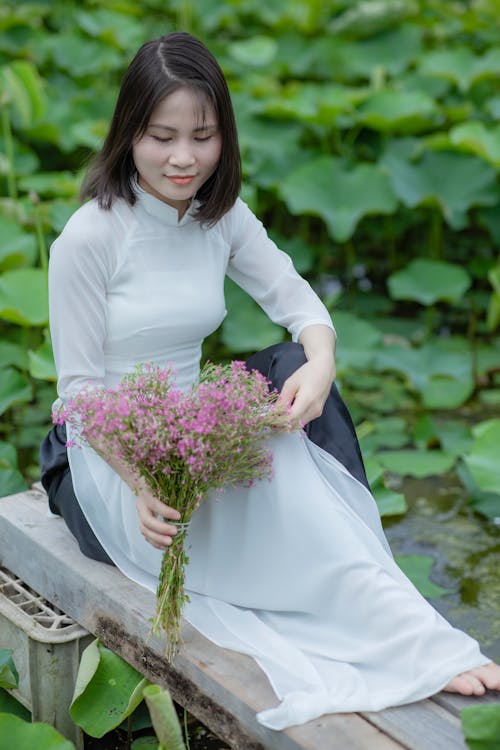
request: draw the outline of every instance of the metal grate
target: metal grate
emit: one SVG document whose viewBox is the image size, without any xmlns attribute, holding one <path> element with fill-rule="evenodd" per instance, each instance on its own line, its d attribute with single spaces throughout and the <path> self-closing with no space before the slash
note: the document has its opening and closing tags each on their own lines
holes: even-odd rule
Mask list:
<svg viewBox="0 0 500 750">
<path fill-rule="evenodd" d="M 23 612 L 28 615 L 38 624 L 49 631 L 63 631 L 76 625 L 75 621 L 63 612 L 50 603 L 30 588 L 20 579 L 7 569 L 0 566 L 0 592 L 11 602 Z"/>
</svg>

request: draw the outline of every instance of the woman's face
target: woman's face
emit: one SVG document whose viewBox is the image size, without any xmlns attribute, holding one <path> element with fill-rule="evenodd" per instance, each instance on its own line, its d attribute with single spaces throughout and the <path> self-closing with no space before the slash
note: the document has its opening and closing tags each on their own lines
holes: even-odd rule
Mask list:
<svg viewBox="0 0 500 750">
<path fill-rule="evenodd" d="M 200 188 L 216 169 L 221 153 L 222 141 L 216 117 L 212 107 L 194 91 L 188 88 L 181 88 L 164 98 L 153 111 L 150 121 L 143 136 L 134 143 L 132 154 L 138 174 L 138 182 L 143 189 L 179 211 L 179 218 L 183 215 L 191 200 Z"/>
</svg>

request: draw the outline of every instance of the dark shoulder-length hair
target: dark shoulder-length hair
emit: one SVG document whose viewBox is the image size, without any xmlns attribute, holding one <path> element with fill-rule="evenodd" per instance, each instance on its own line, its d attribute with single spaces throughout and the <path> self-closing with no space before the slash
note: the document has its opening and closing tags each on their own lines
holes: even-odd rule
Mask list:
<svg viewBox="0 0 500 750">
<path fill-rule="evenodd" d="M 188 87 L 199 93 L 202 99 L 213 107 L 217 119 L 222 141 L 221 157 L 215 171 L 199 190 L 195 198 L 200 202 L 196 217 L 204 224 L 213 225 L 233 206 L 241 188 L 241 162 L 234 113 L 226 80 L 217 61 L 201 41 L 186 32 L 174 32 L 144 44 L 139 50 L 124 75 L 108 134 L 101 150 L 93 160 L 82 185 L 81 198 L 95 197 L 102 208 L 109 209 L 115 198 L 122 197 L 132 206 L 137 198 L 133 187 L 136 174 L 132 153 L 133 143 L 144 134 L 156 106 L 167 96 L 180 88 Z"/>
</svg>

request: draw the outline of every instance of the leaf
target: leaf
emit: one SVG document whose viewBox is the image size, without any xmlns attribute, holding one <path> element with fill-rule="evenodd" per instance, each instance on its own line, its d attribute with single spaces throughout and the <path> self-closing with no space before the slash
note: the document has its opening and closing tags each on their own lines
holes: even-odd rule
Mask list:
<svg viewBox="0 0 500 750">
<path fill-rule="evenodd" d="M 19 493 L 25 491 L 28 487 L 22 475 L 18 470 L 11 468 L 6 468 L 0 467 L 0 498 L 3 497 Z"/>
<path fill-rule="evenodd" d="M 23 126 L 28 127 L 42 117 L 46 108 L 46 98 L 44 90 L 44 82 L 33 65 L 28 61 L 18 60 L 0 67 L 0 88 L 6 96 L 7 102 L 11 104 L 19 117 Z"/>
<path fill-rule="evenodd" d="M 158 685 L 150 685 L 145 687 L 143 692 L 144 698 L 149 709 L 154 729 L 159 739 L 160 745 L 171 750 L 185 750 L 185 745 L 183 739 L 182 733 L 176 711 L 169 693 Z"/>
<path fill-rule="evenodd" d="M 422 595 L 427 598 L 435 598 L 441 596 L 450 592 L 450 590 L 435 584 L 428 579 L 434 562 L 434 558 L 428 556 L 412 555 L 400 555 L 395 558 L 398 565 Z"/>
<path fill-rule="evenodd" d="M 33 234 L 27 233 L 20 227 L 18 223 L 4 216 L 0 216 L 0 270 L 4 270 L 18 266 L 24 266 L 32 264 L 35 260 L 37 256 L 37 250 L 36 239 Z"/>
<path fill-rule="evenodd" d="M 333 37 L 326 37 L 322 51 L 324 60 L 328 67 L 328 76 L 333 71 L 342 71 L 342 80 L 351 80 L 359 78 L 372 79 L 374 70 L 383 71 L 392 76 L 396 76 L 402 73 L 413 61 L 418 59 L 422 49 L 422 30 L 415 25 L 403 24 L 398 27 L 376 35 L 361 42 L 355 41 L 349 42 Z"/>
<path fill-rule="evenodd" d="M 381 517 L 405 514 L 408 509 L 405 497 L 402 493 L 397 493 L 384 485 L 382 481 L 371 487 L 371 489 L 379 510 Z"/>
<path fill-rule="evenodd" d="M 20 188 L 28 192 L 33 191 L 39 195 L 61 198 L 74 198 L 78 195 L 80 184 L 80 178 L 68 170 L 56 172 L 40 172 L 35 175 L 31 175 L 20 179 L 19 184 Z"/>
<path fill-rule="evenodd" d="M 422 395 L 423 405 L 429 409 L 455 409 L 467 402 L 473 393 L 475 386 L 472 377 L 465 380 L 461 380 L 448 375 L 432 375 L 423 390 Z"/>
<path fill-rule="evenodd" d="M 500 49 L 492 48 L 481 57 L 474 55 L 468 47 L 456 47 L 452 49 L 429 51 L 420 58 L 420 71 L 427 74 L 445 78 L 454 82 L 462 92 L 467 91 L 476 82 L 488 78 L 500 77 Z"/>
<path fill-rule="evenodd" d="M 44 341 L 36 350 L 28 350 L 29 366 L 29 372 L 33 378 L 55 382 L 57 378 L 51 342 L 49 335 L 46 332 Z"/>
<path fill-rule="evenodd" d="M 7 341 L 0 341 L 0 361 L 4 367 L 9 365 L 13 365 L 22 370 L 28 369 L 28 362 L 27 353 L 21 345 Z"/>
<path fill-rule="evenodd" d="M 32 388 L 27 378 L 11 367 L 8 367 L 0 371 L 0 415 L 13 405 L 17 403 L 30 401 L 32 397 Z"/>
<path fill-rule="evenodd" d="M 82 654 L 73 700 L 70 709 L 70 714 L 74 722 L 92 737 L 101 737 L 118 726 L 128 716 L 132 713 L 142 700 L 142 691 L 145 685 L 150 684 L 137 671 L 97 640 L 91 643 Z"/>
<path fill-rule="evenodd" d="M 225 346 L 233 353 L 252 352 L 282 341 L 284 333 L 283 328 L 273 323 L 256 303 L 241 289 L 234 282 L 226 281 L 225 286 L 225 292 L 228 314 L 222 325 L 221 337 Z"/>
<path fill-rule="evenodd" d="M 18 717 L 10 714 L 0 714 L 0 750 L 35 750 L 75 750 L 74 744 L 65 738 L 57 731 L 52 727 L 47 724 L 39 723 L 31 723 L 24 721 Z"/>
<path fill-rule="evenodd" d="M 240 63 L 245 66 L 254 67 L 264 67 L 269 65 L 276 56 L 277 46 L 275 39 L 265 36 L 257 35 L 249 38 L 233 42 L 228 45 L 228 51 L 231 56 Z"/>
<path fill-rule="evenodd" d="M 481 491 L 498 493 L 500 489 L 500 465 L 499 456 L 500 434 L 500 419 L 496 418 L 481 423 L 474 428 L 475 439 L 470 449 L 463 458 L 477 486 Z"/>
<path fill-rule="evenodd" d="M 42 326 L 48 324 L 48 301 L 47 274 L 43 269 L 17 269 L 5 272 L 0 278 L 0 318 L 24 326 Z"/>
<path fill-rule="evenodd" d="M 25 721 L 30 722 L 31 720 L 31 712 L 12 695 L 11 693 L 4 689 L 0 689 L 0 715 L 5 713 L 14 715 Z M 1 738 L 0 740 L 0 747 L 1 745 Z"/>
<path fill-rule="evenodd" d="M 500 167 L 500 124 L 488 130 L 483 123 L 478 121 L 469 121 L 456 126 L 449 131 L 449 138 L 451 143 L 475 154 L 488 161 L 496 167 Z"/>
<path fill-rule="evenodd" d="M 367 163 L 361 163 L 349 169 L 344 168 L 341 161 L 328 156 L 322 156 L 307 163 L 289 174 L 280 185 L 279 192 L 292 214 L 311 214 L 319 216 L 324 220 L 332 237 L 339 241 L 345 241 L 351 237 L 360 219 L 367 215 L 378 214 L 390 214 L 395 211 L 397 203 L 387 177 L 378 167 Z"/>
<path fill-rule="evenodd" d="M 494 492 L 484 492 L 477 486 L 465 462 L 461 460 L 458 465 L 456 471 L 462 483 L 469 494 L 470 498 L 470 503 L 475 510 L 496 523 L 500 523 L 500 493 Z"/>
<path fill-rule="evenodd" d="M 471 284 L 471 278 L 467 271 L 461 266 L 447 262 L 421 259 L 414 259 L 402 270 L 391 274 L 388 278 L 388 285 L 391 298 L 396 299 L 407 299 L 417 301 L 424 305 L 431 305 L 439 301 L 455 303 L 461 299 Z"/>
<path fill-rule="evenodd" d="M 133 741 L 131 746 L 131 750 L 165 750 L 158 743 L 157 738 L 152 736 L 145 736 L 137 738 Z"/>
<path fill-rule="evenodd" d="M 17 688 L 19 683 L 19 676 L 12 658 L 13 650 L 11 649 L 0 649 L 0 688 L 9 689 Z"/>
<path fill-rule="evenodd" d="M 485 205 L 495 205 L 498 200 L 495 187 L 496 179 L 495 169 L 477 157 L 459 153 L 447 152 L 427 152 L 418 163 L 410 163 L 394 153 L 388 153 L 382 158 L 381 163 L 387 171 L 394 192 L 406 206 L 413 208 L 419 205 L 435 205 L 440 208 L 446 221 L 454 229 L 462 229 L 467 223 L 467 212 L 472 206 Z"/>
<path fill-rule="evenodd" d="M 10 443 L 0 441 L 0 468 L 4 469 L 9 468 L 17 468 L 17 455 L 15 447 Z"/>
<path fill-rule="evenodd" d="M 441 451 L 416 450 L 408 449 L 407 450 L 389 451 L 384 451 L 377 454 L 377 459 L 384 467 L 390 471 L 404 476 L 423 477 L 438 475 L 445 473 L 452 469 L 456 457 Z"/>
<path fill-rule="evenodd" d="M 382 338 L 382 334 L 375 326 L 351 313 L 345 311 L 337 310 L 332 317 L 338 335 L 337 355 L 339 369 L 344 370 L 354 367 L 366 367 L 371 363 Z"/>
<path fill-rule="evenodd" d="M 292 81 L 283 85 L 278 94 L 267 99 L 264 110 L 265 113 L 276 118 L 288 118 L 331 126 L 339 114 L 353 112 L 353 105 L 356 101 L 364 98 L 364 93 L 358 89 L 325 84 Z"/>
<path fill-rule="evenodd" d="M 433 340 L 418 348 L 412 348 L 400 346 L 386 346 L 375 353 L 373 364 L 378 371 L 392 370 L 405 375 L 415 388 L 422 394 L 428 389 L 432 379 L 438 376 L 445 376 L 459 383 L 473 383 L 472 368 L 472 356 L 467 346 L 462 346 L 458 349 L 451 349 L 446 340 Z"/>
<path fill-rule="evenodd" d="M 384 89 L 373 93 L 360 105 L 357 115 L 357 121 L 375 130 L 393 133 L 417 133 L 437 123 L 439 113 L 432 97 L 422 91 L 415 90 L 405 91 L 394 89 Z"/>
<path fill-rule="evenodd" d="M 366 0 L 357 3 L 352 7 L 345 10 L 332 21 L 329 28 L 333 33 L 347 33 L 357 36 L 371 36 L 388 28 L 394 28 L 419 12 L 418 4 L 412 0 Z"/>
<path fill-rule="evenodd" d="M 472 750 L 498 750 L 500 739 L 500 703 L 493 704 L 469 706 L 463 709 L 460 713 L 461 725 L 468 747 Z"/>
</svg>

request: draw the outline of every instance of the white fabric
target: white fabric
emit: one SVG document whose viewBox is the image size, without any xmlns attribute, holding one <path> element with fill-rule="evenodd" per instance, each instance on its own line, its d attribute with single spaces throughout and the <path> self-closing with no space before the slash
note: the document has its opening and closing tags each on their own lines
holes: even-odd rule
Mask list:
<svg viewBox="0 0 500 750">
<path fill-rule="evenodd" d="M 253 656 L 266 673 L 280 703 L 258 715 L 259 722 L 277 730 L 334 711 L 375 710 L 420 699 L 440 690 L 455 674 L 488 662 L 473 639 L 450 626 L 419 594 L 393 561 L 372 496 L 333 458 L 299 434 L 273 437 L 274 478 L 207 498 L 196 513 L 188 535 L 190 561 L 186 585 L 191 598 L 184 615 L 202 633 L 216 643 Z M 224 319 L 223 281 L 226 272 L 256 299 L 272 319 L 286 326 L 296 339 L 305 326 L 315 323 L 331 325 L 329 314 L 289 261 L 267 237 L 261 225 L 241 200 L 213 229 L 203 229 L 193 217 L 194 206 L 178 223 L 176 211 L 140 190 L 134 208 L 119 200 L 108 213 L 91 201 L 76 212 L 52 248 L 50 264 L 51 329 L 61 398 L 85 384 L 112 386 L 138 362 L 153 361 L 163 366 L 174 365 L 179 386 L 187 387 L 197 378 L 202 340 Z M 154 592 L 162 554 L 147 543 L 139 533 L 133 493 L 91 448 L 69 448 L 70 464 L 76 495 L 92 528 L 112 559 L 126 575 Z"/>
</svg>

